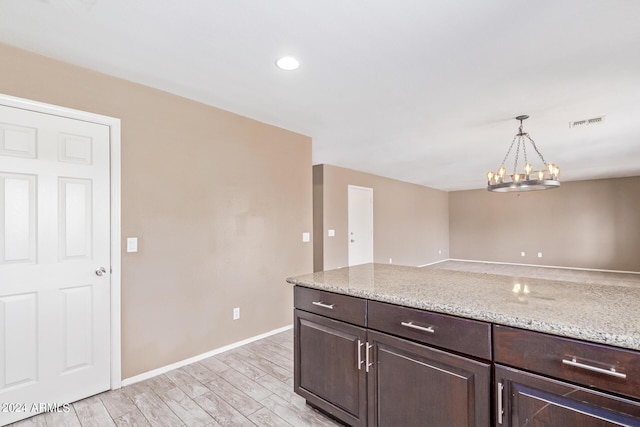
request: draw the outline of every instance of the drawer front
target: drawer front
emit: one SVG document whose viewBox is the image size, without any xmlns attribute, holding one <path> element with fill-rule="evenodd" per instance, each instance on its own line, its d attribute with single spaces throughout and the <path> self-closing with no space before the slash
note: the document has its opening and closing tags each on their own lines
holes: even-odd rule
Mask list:
<svg viewBox="0 0 640 427">
<path fill-rule="evenodd" d="M 496 362 L 524 369 L 606 391 L 622 394 L 640 400 L 640 352 L 633 351 L 530 331 L 498 325 L 494 325 L 494 354 Z"/>
<path fill-rule="evenodd" d="M 373 301 L 369 301 L 368 310 L 368 328 L 377 330 L 423 343 L 488 360 L 491 360 L 491 325 L 487 323 L 411 308 Z"/>
<path fill-rule="evenodd" d="M 367 303 L 365 299 L 298 286 L 294 287 L 294 304 L 295 308 L 361 326 L 366 326 L 366 321 Z"/>
</svg>

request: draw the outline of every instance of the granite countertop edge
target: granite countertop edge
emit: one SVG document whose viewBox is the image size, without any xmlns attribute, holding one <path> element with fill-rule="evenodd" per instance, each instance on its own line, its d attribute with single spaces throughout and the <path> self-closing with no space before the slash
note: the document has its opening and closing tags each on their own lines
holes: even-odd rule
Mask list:
<svg viewBox="0 0 640 427">
<path fill-rule="evenodd" d="M 363 289 L 351 288 L 340 286 L 335 286 L 325 283 L 305 280 L 298 277 L 290 277 L 285 280 L 291 284 L 341 294 L 414 308 L 502 325 L 515 327 L 532 331 L 546 333 L 567 338 L 571 338 L 633 350 L 640 350 L 640 337 L 584 328 L 580 326 L 557 322 L 548 322 L 532 319 L 526 316 L 522 317 L 490 310 L 474 309 L 453 303 L 444 304 L 422 299 L 404 297 L 376 292 Z"/>
</svg>

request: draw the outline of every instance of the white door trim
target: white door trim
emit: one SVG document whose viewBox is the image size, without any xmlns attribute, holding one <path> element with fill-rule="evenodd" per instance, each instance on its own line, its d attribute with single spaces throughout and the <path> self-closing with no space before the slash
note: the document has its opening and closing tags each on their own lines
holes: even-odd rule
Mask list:
<svg viewBox="0 0 640 427">
<path fill-rule="evenodd" d="M 7 95 L 0 94 L 0 105 L 85 121 L 108 126 L 110 130 L 110 157 L 111 217 L 110 221 L 111 233 L 111 314 L 111 389 L 121 388 L 121 252 L 121 150 L 120 119 L 20 98 Z"/>
</svg>

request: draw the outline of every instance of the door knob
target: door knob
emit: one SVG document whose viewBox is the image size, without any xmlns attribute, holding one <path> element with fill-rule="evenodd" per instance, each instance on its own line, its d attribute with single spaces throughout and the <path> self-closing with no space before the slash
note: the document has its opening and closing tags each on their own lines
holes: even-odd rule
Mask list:
<svg viewBox="0 0 640 427">
<path fill-rule="evenodd" d="M 98 276 L 102 276 L 106 274 L 106 270 L 105 267 L 100 267 L 95 270 L 95 274 Z"/>
</svg>

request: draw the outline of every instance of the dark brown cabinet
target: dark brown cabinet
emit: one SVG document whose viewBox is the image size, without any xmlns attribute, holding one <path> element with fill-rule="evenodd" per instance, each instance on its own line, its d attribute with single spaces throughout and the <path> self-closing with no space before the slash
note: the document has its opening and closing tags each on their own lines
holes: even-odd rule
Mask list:
<svg viewBox="0 0 640 427">
<path fill-rule="evenodd" d="M 506 427 L 533 426 L 578 426 L 583 427 L 628 426 L 640 426 L 640 404 L 636 399 L 640 399 L 640 354 L 633 351 L 504 326 L 494 325 L 494 350 L 496 366 L 495 372 L 497 425 Z"/>
<path fill-rule="evenodd" d="M 366 332 L 364 328 L 299 310 L 295 310 L 295 322 L 294 326 L 295 348 L 294 383 L 295 391 L 313 405 L 350 425 L 359 426 L 366 426 L 366 374 L 363 366 L 361 349 L 366 341 Z"/>
<path fill-rule="evenodd" d="M 453 316 L 297 286 L 294 291 L 295 317 L 295 391 L 313 405 L 351 426 L 524 427 L 598 427 L 615 426 L 640 427 L 640 352 Z"/>
<path fill-rule="evenodd" d="M 431 347 L 420 342 L 434 340 L 439 344 L 451 340 L 449 327 L 460 328 L 456 323 L 448 324 L 445 318 L 424 317 L 425 312 L 420 310 L 395 312 L 403 307 L 381 304 L 368 312 L 366 301 L 358 298 L 332 294 L 317 290 L 295 287 L 295 356 L 294 373 L 295 391 L 313 405 L 351 426 L 393 426 L 484 427 L 490 425 L 490 362 L 483 362 Z M 479 321 L 465 326 L 481 328 L 480 339 L 469 340 L 464 344 L 484 352 L 489 347 L 484 341 L 490 342 L 490 325 L 481 326 Z M 370 320 L 379 331 L 366 327 Z"/>
<path fill-rule="evenodd" d="M 368 381 L 369 426 L 431 426 L 446 427 L 450 426 L 481 427 L 490 425 L 489 395 L 491 364 L 476 361 L 385 334 L 368 331 L 368 343 L 371 347 L 370 366 Z"/>
<path fill-rule="evenodd" d="M 572 426 L 583 427 L 640 426 L 640 404 L 627 399 L 589 389 L 561 381 L 525 372 L 512 368 L 496 365 L 495 371 L 497 391 L 496 403 L 497 425 L 508 427 L 567 427 Z"/>
</svg>

